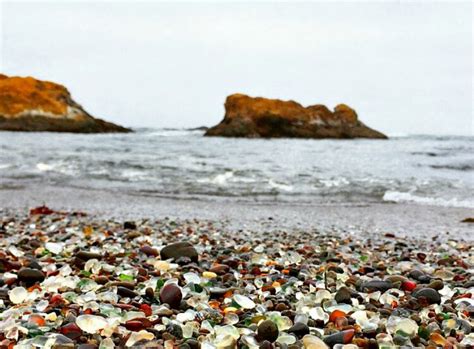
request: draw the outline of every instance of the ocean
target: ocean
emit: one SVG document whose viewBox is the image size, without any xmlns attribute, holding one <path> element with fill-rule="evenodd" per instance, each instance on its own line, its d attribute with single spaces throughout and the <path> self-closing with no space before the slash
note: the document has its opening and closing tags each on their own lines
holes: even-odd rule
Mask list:
<svg viewBox="0 0 474 349">
<path fill-rule="evenodd" d="M 446 136 L 394 136 L 387 140 L 232 139 L 203 137 L 203 131 L 165 129 L 139 129 L 133 134 L 103 134 L 93 135 L 46 133 L 22 133 L 0 132 L 0 195 L 6 190 L 47 186 L 62 188 L 95 190 L 126 193 L 136 196 L 199 200 L 198 201 L 286 204 L 318 204 L 329 205 L 371 203 L 412 203 L 437 206 L 474 208 L 474 137 Z"/>
</svg>

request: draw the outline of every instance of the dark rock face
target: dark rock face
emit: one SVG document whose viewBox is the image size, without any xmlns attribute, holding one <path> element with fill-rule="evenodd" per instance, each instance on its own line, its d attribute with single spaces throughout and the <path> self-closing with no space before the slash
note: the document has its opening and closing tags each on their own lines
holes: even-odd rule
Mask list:
<svg viewBox="0 0 474 349">
<path fill-rule="evenodd" d="M 254 98 L 241 94 L 235 94 L 227 97 L 225 104 L 226 113 L 223 121 L 205 132 L 205 136 L 242 137 L 255 138 L 259 137 L 268 138 L 373 138 L 386 139 L 385 135 L 368 127 L 361 122 L 353 109 L 343 104 L 336 106 L 333 112 L 323 105 L 316 105 L 305 107 L 296 102 L 262 98 Z"/>
<path fill-rule="evenodd" d="M 103 120 L 94 118 L 73 100 L 69 92 L 64 86 L 51 82 L 38 80 L 31 77 L 10 77 L 0 74 L 0 130 L 15 131 L 42 131 L 88 133 L 131 132 L 131 130 Z"/>
</svg>

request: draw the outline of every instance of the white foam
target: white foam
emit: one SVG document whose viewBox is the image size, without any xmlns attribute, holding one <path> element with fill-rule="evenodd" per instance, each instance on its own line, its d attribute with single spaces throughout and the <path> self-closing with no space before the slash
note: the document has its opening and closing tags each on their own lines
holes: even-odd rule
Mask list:
<svg viewBox="0 0 474 349">
<path fill-rule="evenodd" d="M 146 175 L 143 171 L 131 170 L 123 170 L 121 174 L 122 177 L 131 181 L 138 181 L 150 179 L 150 177 Z"/>
<path fill-rule="evenodd" d="M 36 164 L 36 169 L 40 172 L 55 172 L 60 173 L 71 176 L 76 174 L 76 172 L 73 165 L 60 161 L 61 162 L 53 163 L 49 164 L 40 162 Z"/>
<path fill-rule="evenodd" d="M 282 183 L 278 183 L 270 179 L 268 182 L 271 187 L 274 188 L 281 190 L 286 191 L 288 192 L 293 190 L 293 187 L 290 185 L 289 185 Z"/>
<path fill-rule="evenodd" d="M 437 198 L 425 197 L 419 196 L 408 192 L 388 191 L 383 195 L 383 200 L 389 202 L 410 202 L 429 205 L 448 207 L 459 207 L 474 208 L 474 201 L 466 200 L 459 200 L 455 198 L 451 199 Z"/>
<path fill-rule="evenodd" d="M 43 163 L 38 163 L 37 165 L 36 163 L 36 168 L 41 172 L 43 172 L 52 171 L 54 168 L 55 167 L 49 164 Z"/>
<path fill-rule="evenodd" d="M 222 186 L 226 185 L 228 180 L 232 178 L 234 175 L 232 171 L 228 171 L 222 174 L 219 174 L 211 178 L 206 178 L 198 179 L 197 182 L 202 183 L 209 183 Z"/>
<path fill-rule="evenodd" d="M 319 181 L 326 187 L 337 187 L 349 184 L 349 182 L 346 178 L 342 177 L 334 179 L 320 179 Z"/>
<path fill-rule="evenodd" d="M 220 174 L 211 179 L 211 183 L 219 185 L 223 185 L 227 184 L 227 181 L 234 176 L 234 175 L 232 171 L 228 171 L 223 174 Z"/>
</svg>

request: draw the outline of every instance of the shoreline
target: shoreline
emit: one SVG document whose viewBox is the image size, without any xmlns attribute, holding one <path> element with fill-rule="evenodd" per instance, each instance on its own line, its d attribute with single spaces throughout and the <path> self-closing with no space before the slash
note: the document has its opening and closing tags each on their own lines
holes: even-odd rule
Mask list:
<svg viewBox="0 0 474 349">
<path fill-rule="evenodd" d="M 474 210 L 469 208 L 446 207 L 411 204 L 389 203 L 343 204 L 337 205 L 282 203 L 275 204 L 267 203 L 247 203 L 232 201 L 219 202 L 198 200 L 174 199 L 160 197 L 142 196 L 116 191 L 69 188 L 56 188 L 48 186 L 30 188 L 0 190 L 0 207 L 1 211 L 12 210 L 25 213 L 29 208 L 45 205 L 55 210 L 82 211 L 94 216 L 107 219 L 132 220 L 145 218 L 158 219 L 169 217 L 182 220 L 194 219 L 225 222 L 228 228 L 235 231 L 246 229 L 258 232 L 286 229 L 291 231 L 304 230 L 351 232 L 355 234 L 379 234 L 392 233 L 398 236 L 409 236 L 428 239 L 435 237 L 474 240 L 471 233 L 473 224 L 461 223 L 461 220 L 474 215 Z"/>
</svg>

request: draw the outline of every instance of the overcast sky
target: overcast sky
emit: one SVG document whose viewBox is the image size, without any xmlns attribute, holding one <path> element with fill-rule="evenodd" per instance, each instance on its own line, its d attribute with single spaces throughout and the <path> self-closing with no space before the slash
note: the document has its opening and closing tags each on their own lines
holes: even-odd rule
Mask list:
<svg viewBox="0 0 474 349">
<path fill-rule="evenodd" d="M 224 112 L 223 104 L 226 96 L 236 92 L 257 96 L 295 100 L 305 105 L 320 103 L 333 107 L 342 102 L 354 107 L 364 123 L 389 134 L 423 133 L 436 134 L 473 134 L 472 3 L 395 2 L 335 3 L 216 3 L 90 2 L 68 3 L 59 2 L 4 2 L 0 6 L 0 69 L 8 75 L 28 75 L 65 84 L 76 99 L 93 115 L 128 126 L 165 127 L 190 127 L 215 124 L 222 119 Z"/>
</svg>

